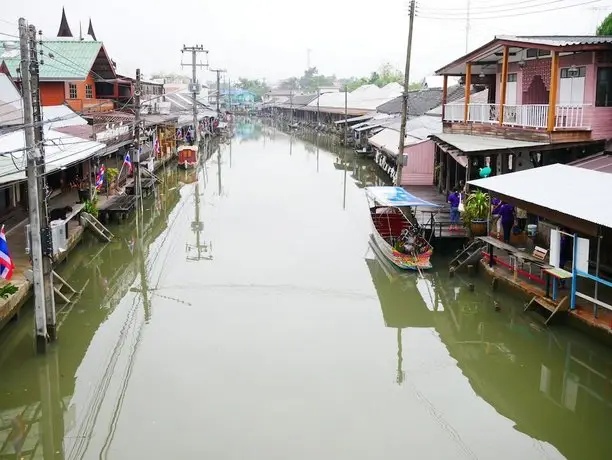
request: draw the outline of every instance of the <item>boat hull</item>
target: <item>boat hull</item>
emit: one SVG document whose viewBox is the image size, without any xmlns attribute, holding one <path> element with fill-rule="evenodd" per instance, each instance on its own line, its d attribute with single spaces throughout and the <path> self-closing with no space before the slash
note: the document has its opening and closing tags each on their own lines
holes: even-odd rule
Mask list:
<svg viewBox="0 0 612 460">
<path fill-rule="evenodd" d="M 423 270 L 433 268 L 430 259 L 433 252 L 432 249 L 416 256 L 402 253 L 393 248 L 378 232 L 373 225 L 372 233 L 372 237 L 381 253 L 392 263 L 397 267 L 403 270 Z"/>
</svg>

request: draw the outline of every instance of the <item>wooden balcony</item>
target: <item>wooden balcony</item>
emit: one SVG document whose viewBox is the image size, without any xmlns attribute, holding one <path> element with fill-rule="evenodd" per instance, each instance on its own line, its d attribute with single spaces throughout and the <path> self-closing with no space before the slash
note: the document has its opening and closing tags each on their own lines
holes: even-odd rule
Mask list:
<svg viewBox="0 0 612 460">
<path fill-rule="evenodd" d="M 549 112 L 549 104 L 503 105 L 503 119 L 502 120 L 500 104 L 478 103 L 469 103 L 467 109 L 467 120 L 465 119 L 466 111 L 465 105 L 460 103 L 444 105 L 444 127 L 446 132 L 450 132 L 470 134 L 496 135 L 519 140 L 544 140 L 552 142 L 566 142 L 591 140 L 591 129 L 588 122 L 591 115 L 591 107 L 585 104 L 559 105 L 555 106 L 555 113 L 554 128 L 552 132 L 547 132 Z"/>
<path fill-rule="evenodd" d="M 66 102 L 74 111 L 78 113 L 97 112 L 106 112 L 114 110 L 114 105 L 113 101 L 109 100 L 101 99 L 67 99 Z"/>
</svg>

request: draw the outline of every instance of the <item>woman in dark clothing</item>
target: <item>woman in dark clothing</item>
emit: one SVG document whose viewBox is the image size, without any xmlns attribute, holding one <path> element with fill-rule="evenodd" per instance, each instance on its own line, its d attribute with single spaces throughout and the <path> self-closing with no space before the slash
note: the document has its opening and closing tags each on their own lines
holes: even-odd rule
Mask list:
<svg viewBox="0 0 612 460">
<path fill-rule="evenodd" d="M 515 218 L 514 213 L 514 207 L 509 204 L 505 203 L 499 208 L 499 212 L 504 235 L 504 242 L 509 243 L 510 241 L 511 230 L 514 225 Z"/>
</svg>

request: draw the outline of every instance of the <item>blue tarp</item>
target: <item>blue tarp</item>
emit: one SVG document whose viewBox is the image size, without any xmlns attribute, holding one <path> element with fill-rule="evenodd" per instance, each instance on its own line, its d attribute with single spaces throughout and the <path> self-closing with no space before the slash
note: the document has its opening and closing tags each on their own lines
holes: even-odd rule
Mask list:
<svg viewBox="0 0 612 460">
<path fill-rule="evenodd" d="M 377 203 L 384 206 L 391 206 L 400 207 L 405 206 L 420 207 L 439 207 L 438 205 L 425 201 L 409 193 L 401 187 L 383 186 L 385 187 L 370 187 L 366 188 L 367 195 Z"/>
</svg>

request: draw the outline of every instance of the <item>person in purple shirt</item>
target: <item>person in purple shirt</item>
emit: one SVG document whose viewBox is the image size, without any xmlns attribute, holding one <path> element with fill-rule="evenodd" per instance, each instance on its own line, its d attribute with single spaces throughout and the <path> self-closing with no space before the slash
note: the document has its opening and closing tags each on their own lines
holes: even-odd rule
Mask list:
<svg viewBox="0 0 612 460">
<path fill-rule="evenodd" d="M 456 188 L 448 195 L 448 201 L 450 205 L 450 231 L 454 231 L 459 229 L 460 215 L 458 207 L 460 202 L 460 195 Z"/>
<path fill-rule="evenodd" d="M 514 212 L 514 208 L 511 204 L 504 203 L 499 207 L 497 212 L 500 216 L 501 223 L 503 230 L 504 242 L 509 243 L 510 239 L 511 231 L 514 224 L 515 217 Z"/>
</svg>

